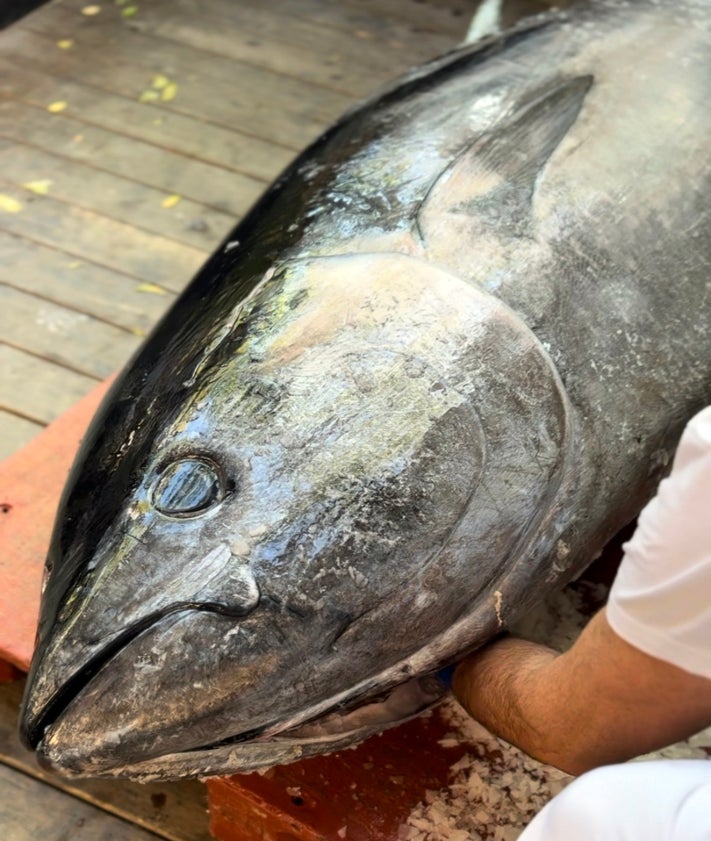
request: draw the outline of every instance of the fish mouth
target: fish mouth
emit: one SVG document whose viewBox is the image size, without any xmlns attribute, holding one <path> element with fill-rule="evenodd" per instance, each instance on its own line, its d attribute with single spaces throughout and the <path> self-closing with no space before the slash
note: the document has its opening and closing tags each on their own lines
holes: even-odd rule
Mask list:
<svg viewBox="0 0 711 841">
<path fill-rule="evenodd" d="M 39 764 L 66 777 L 122 777 L 134 779 L 175 779 L 241 772 L 291 762 L 299 758 L 355 744 L 372 734 L 410 719 L 439 701 L 445 690 L 435 678 L 412 677 L 410 673 L 400 672 L 394 680 L 392 672 L 376 675 L 339 694 L 309 704 L 288 716 L 272 717 L 247 727 L 232 735 L 200 743 L 198 734 L 210 735 L 196 726 L 184 750 L 178 741 L 165 746 L 147 730 L 144 741 L 113 742 L 118 722 L 96 713 L 96 726 L 88 732 L 82 727 L 84 714 L 97 702 L 97 692 L 106 692 L 101 675 L 111 671 L 110 663 L 123 655 L 137 640 L 146 639 L 173 614 L 184 613 L 177 621 L 201 614 L 209 621 L 220 621 L 218 616 L 236 618 L 235 611 L 218 604 L 179 603 L 146 616 L 113 638 L 67 678 L 41 706 L 33 697 L 31 677 L 23 701 L 21 732 L 25 744 L 36 752 Z M 193 722 L 179 728 L 189 738 Z"/>
<path fill-rule="evenodd" d="M 39 650 L 35 655 L 23 698 L 20 716 L 20 737 L 27 748 L 36 751 L 41 755 L 41 748 L 45 735 L 62 716 L 75 699 L 91 682 L 113 658 L 146 632 L 171 615 L 184 612 L 196 612 L 209 613 L 240 620 L 254 609 L 240 610 L 217 603 L 189 602 L 185 601 L 174 604 L 145 616 L 114 636 L 112 640 L 88 659 L 81 668 L 69 676 L 53 694 L 37 709 L 32 703 L 34 682 L 43 665 L 43 659 Z"/>
<path fill-rule="evenodd" d="M 71 778 L 124 778 L 145 782 L 162 780 L 167 781 L 247 772 L 288 763 L 319 754 L 353 746 L 373 735 L 406 722 L 440 702 L 445 697 L 446 689 L 433 675 L 410 679 L 388 691 L 363 698 L 361 694 L 347 702 L 341 700 L 321 714 L 293 726 L 266 726 L 186 750 L 121 764 L 84 763 L 78 751 L 63 751 L 51 745 L 51 728 L 48 734 L 50 740 L 42 738 L 36 748 L 39 762 L 45 768 Z"/>
</svg>

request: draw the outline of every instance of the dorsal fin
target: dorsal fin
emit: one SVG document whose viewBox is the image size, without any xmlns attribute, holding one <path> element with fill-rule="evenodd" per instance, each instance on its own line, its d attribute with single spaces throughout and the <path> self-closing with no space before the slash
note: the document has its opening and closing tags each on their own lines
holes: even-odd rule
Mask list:
<svg viewBox="0 0 711 841">
<path fill-rule="evenodd" d="M 528 220 L 537 177 L 548 159 L 576 120 L 593 80 L 591 76 L 580 76 L 556 82 L 536 91 L 518 106 L 511 116 L 463 150 L 431 187 L 417 212 L 417 227 L 426 245 L 429 234 L 441 229 L 443 214 L 459 214 L 479 219 L 483 227 L 496 229 L 513 236 L 523 234 Z"/>
</svg>

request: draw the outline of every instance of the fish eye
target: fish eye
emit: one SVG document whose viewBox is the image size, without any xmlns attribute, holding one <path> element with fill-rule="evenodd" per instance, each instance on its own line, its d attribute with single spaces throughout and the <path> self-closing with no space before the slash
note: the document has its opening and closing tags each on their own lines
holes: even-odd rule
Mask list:
<svg viewBox="0 0 711 841">
<path fill-rule="evenodd" d="M 198 516 L 218 504 L 225 496 L 226 490 L 219 466 L 205 457 L 190 456 L 180 458 L 170 463 L 164 468 L 152 494 L 153 504 L 158 511 L 168 516 L 183 518 Z"/>
</svg>

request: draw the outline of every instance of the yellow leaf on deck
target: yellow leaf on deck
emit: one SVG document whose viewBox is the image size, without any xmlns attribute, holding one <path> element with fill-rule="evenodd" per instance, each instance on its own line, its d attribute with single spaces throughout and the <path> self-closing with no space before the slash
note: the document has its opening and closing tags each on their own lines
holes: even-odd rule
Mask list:
<svg viewBox="0 0 711 841">
<path fill-rule="evenodd" d="M 141 283 L 136 287 L 136 291 L 143 293 L 153 294 L 158 295 L 166 295 L 167 291 L 161 287 L 155 284 L 149 283 Z"/>
<path fill-rule="evenodd" d="M 163 208 L 169 209 L 177 205 L 181 200 L 181 196 L 177 194 L 172 194 L 163 199 L 161 203 Z"/>
<path fill-rule="evenodd" d="M 145 90 L 140 94 L 139 98 L 139 102 L 144 103 L 157 101 L 159 98 L 159 93 L 154 90 Z"/>
<path fill-rule="evenodd" d="M 93 16 L 99 14 L 101 11 L 101 6 L 97 5 L 89 5 L 82 8 L 81 13 L 86 16 Z"/>
<path fill-rule="evenodd" d="M 166 102 L 171 101 L 176 97 L 178 91 L 178 87 L 177 83 L 170 82 L 162 89 L 161 94 L 161 99 Z"/>
<path fill-rule="evenodd" d="M 63 111 L 67 108 L 67 101 L 56 101 L 51 103 L 47 106 L 47 110 L 52 113 L 59 113 Z"/>
<path fill-rule="evenodd" d="M 14 198 L 5 194 L 0 194 L 0 210 L 10 213 L 17 213 L 21 211 L 23 206 L 21 202 Z"/>
<path fill-rule="evenodd" d="M 52 181 L 49 179 L 43 179 L 39 180 L 36 180 L 23 183 L 22 186 L 26 189 L 38 195 L 46 195 L 49 191 Z"/>
<path fill-rule="evenodd" d="M 126 18 L 134 16 L 137 12 L 139 7 L 137 5 L 127 6 L 127 7 L 123 9 L 121 13 L 122 17 Z"/>
<path fill-rule="evenodd" d="M 137 327 L 131 327 L 131 332 L 135 335 L 139 337 L 144 337 L 146 336 L 146 332 L 144 329 Z"/>
<path fill-rule="evenodd" d="M 152 83 L 152 87 L 157 90 L 161 90 L 165 88 L 170 82 L 167 76 L 160 74 L 154 76 Z"/>
<path fill-rule="evenodd" d="M 61 49 L 70 49 L 74 44 L 74 39 L 62 39 L 57 42 L 57 46 Z"/>
</svg>

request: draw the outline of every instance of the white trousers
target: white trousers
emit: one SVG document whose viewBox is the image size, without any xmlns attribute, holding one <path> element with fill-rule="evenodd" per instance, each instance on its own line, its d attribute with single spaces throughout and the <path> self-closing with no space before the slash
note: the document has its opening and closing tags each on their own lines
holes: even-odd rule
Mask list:
<svg viewBox="0 0 711 841">
<path fill-rule="evenodd" d="M 599 768 L 582 775 L 544 807 L 519 837 L 519 841 L 711 841 L 711 760 L 661 760 L 636 762 Z"/>
</svg>

